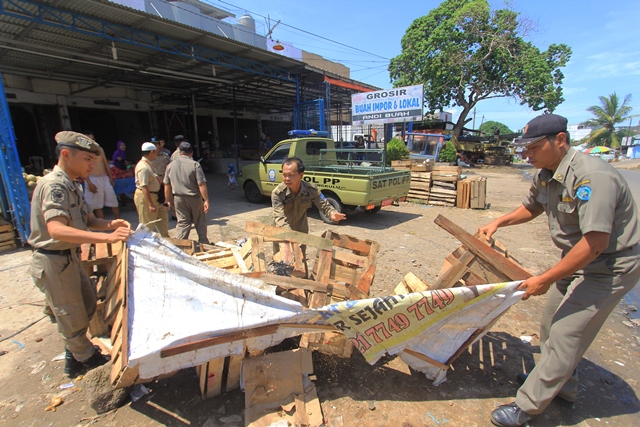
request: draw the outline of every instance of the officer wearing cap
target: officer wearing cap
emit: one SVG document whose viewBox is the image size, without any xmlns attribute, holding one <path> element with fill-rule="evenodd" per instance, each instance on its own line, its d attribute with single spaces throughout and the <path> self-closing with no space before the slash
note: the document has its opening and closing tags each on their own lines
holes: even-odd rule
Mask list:
<svg viewBox="0 0 640 427">
<path fill-rule="evenodd" d="M 169 237 L 168 228 L 168 215 L 166 210 L 159 199 L 159 194 L 161 190 L 161 181 L 153 167 L 153 162 L 157 156 L 156 147 L 152 142 L 144 142 L 141 147 L 142 157 L 135 167 L 135 178 L 136 190 L 134 194 L 134 202 L 139 218 L 139 223 L 144 225 L 153 222 L 151 225 L 155 227 L 162 237 Z"/>
<path fill-rule="evenodd" d="M 176 230 L 176 239 L 188 239 L 192 223 L 194 224 L 200 243 L 209 243 L 207 236 L 206 214 L 209 209 L 209 203 L 206 179 L 200 164 L 192 159 L 193 148 L 189 142 L 182 142 L 178 148 L 180 156 L 168 165 L 166 171 L 164 179 L 165 189 L 165 197 L 169 205 L 174 205 L 177 219 Z"/>
<path fill-rule="evenodd" d="M 640 278 L 640 227 L 637 208 L 625 179 L 612 166 L 598 158 L 586 155 L 570 147 L 566 118 L 551 113 L 534 118 L 528 123 L 523 136 L 517 145 L 523 145 L 529 161 L 538 168 L 528 195 L 520 207 L 477 230 L 488 239 L 501 227 L 525 223 L 546 212 L 552 241 L 562 252 L 562 257 L 553 267 L 541 274 L 525 280 L 520 287 L 525 293 L 523 299 L 549 292 L 546 308 L 542 316 L 540 338 L 541 358 L 529 375 L 519 374 L 517 380 L 522 384 L 513 403 L 501 406 L 492 412 L 491 421 L 498 426 L 521 426 L 542 412 L 556 396 L 566 401 L 576 402 L 578 388 L 578 377 L 576 366 L 611 312 L 627 292 L 633 288 Z"/>
<path fill-rule="evenodd" d="M 95 141 L 78 132 L 64 131 L 56 134 L 58 163 L 53 170 L 39 181 L 34 191 L 31 204 L 31 233 L 27 241 L 34 249 L 30 271 L 36 285 L 45 294 L 48 304 L 52 309 L 65 344 L 65 374 L 75 378 L 82 370 L 96 368 L 108 361 L 91 343 L 86 334 L 90 321 L 96 310 L 96 291 L 81 264 L 79 253 L 80 245 L 84 243 L 113 243 L 126 240 L 130 233 L 130 224 L 123 219 L 106 220 L 95 217 L 85 202 L 82 189 L 77 179 L 87 177 L 93 169 L 101 149 Z M 89 230 L 115 230 L 111 233 L 97 233 Z"/>
</svg>

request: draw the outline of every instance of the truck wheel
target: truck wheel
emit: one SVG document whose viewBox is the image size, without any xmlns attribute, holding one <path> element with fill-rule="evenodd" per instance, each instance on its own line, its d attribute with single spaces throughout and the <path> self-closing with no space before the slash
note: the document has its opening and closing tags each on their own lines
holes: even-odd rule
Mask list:
<svg viewBox="0 0 640 427">
<path fill-rule="evenodd" d="M 244 190 L 245 196 L 249 202 L 254 203 L 261 203 L 264 198 L 260 192 L 256 184 L 252 181 L 248 181 L 244 186 Z"/>
<path fill-rule="evenodd" d="M 366 210 L 365 212 L 370 214 L 374 214 L 380 211 L 382 207 L 381 204 L 380 206 L 376 206 L 372 209 L 370 210 Z"/>
<path fill-rule="evenodd" d="M 343 205 L 335 195 L 331 194 L 325 196 L 326 201 L 339 213 L 343 213 L 344 209 Z M 338 223 L 336 221 L 332 221 L 329 217 L 325 216 L 323 212 L 319 209 L 319 214 L 322 220 L 326 223 L 334 225 Z"/>
</svg>

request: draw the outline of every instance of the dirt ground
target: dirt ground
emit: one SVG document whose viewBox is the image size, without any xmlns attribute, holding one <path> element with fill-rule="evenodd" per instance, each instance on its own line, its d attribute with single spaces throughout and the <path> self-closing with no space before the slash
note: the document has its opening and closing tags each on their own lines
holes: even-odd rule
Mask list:
<svg viewBox="0 0 640 427">
<path fill-rule="evenodd" d="M 316 354 L 314 358 L 316 384 L 326 426 L 337 427 L 362 426 L 489 426 L 489 413 L 498 405 L 512 401 L 517 390 L 516 373 L 531 371 L 538 352 L 538 323 L 546 298 L 542 296 L 518 303 L 503 316 L 488 334 L 454 362 L 446 382 L 436 387 L 420 373 L 412 372 L 399 358 L 387 357 L 370 367 L 357 352 L 348 360 Z M 64 350 L 55 325 L 41 315 L 42 297 L 27 274 L 31 251 L 24 249 L 0 254 L 0 385 L 0 425 L 15 426 L 181 426 L 185 423 L 152 407 L 149 401 L 183 417 L 193 426 L 243 426 L 244 395 L 239 389 L 208 400 L 201 400 L 195 369 L 183 370 L 171 378 L 149 384 L 150 394 L 113 412 L 98 416 L 90 407 L 81 381 L 76 381 L 71 388 L 61 390 L 60 386 L 71 382 L 62 374 L 63 362 L 51 360 Z M 518 206 L 527 191 L 533 169 L 525 166 L 469 168 L 463 173 L 487 176 L 487 201 L 491 206 L 485 210 L 465 210 L 404 203 L 384 209 L 380 213 L 350 215 L 345 224 L 329 227 L 312 214 L 310 222 L 311 234 L 319 235 L 328 228 L 340 233 L 381 243 L 377 272 L 371 292 L 372 296 L 389 295 L 409 270 L 430 283 L 435 282 L 445 256 L 459 246 L 459 242 L 432 222 L 440 213 L 472 233 L 480 226 Z M 628 303 L 623 301 L 609 318 L 578 367 L 582 383 L 578 401 L 572 405 L 554 401 L 542 415 L 530 422 L 530 426 L 640 426 L 640 402 L 638 398 L 640 332 L 631 320 L 638 315 Z M 208 176 L 212 205 L 209 215 L 209 237 L 213 242 L 244 237 L 243 227 L 247 220 L 272 223 L 269 202 L 258 205 L 249 204 L 239 190 L 226 192 L 225 176 Z M 500 230 L 496 236 L 531 273 L 539 273 L 557 261 L 559 252 L 550 241 L 545 219 L 538 218 L 527 224 Z M 63 394 L 65 402 L 55 412 L 44 412 L 52 398 Z M 130 204 L 122 210 L 125 218 L 137 225 L 135 209 Z M 530 344 L 520 337 L 532 337 Z"/>
</svg>

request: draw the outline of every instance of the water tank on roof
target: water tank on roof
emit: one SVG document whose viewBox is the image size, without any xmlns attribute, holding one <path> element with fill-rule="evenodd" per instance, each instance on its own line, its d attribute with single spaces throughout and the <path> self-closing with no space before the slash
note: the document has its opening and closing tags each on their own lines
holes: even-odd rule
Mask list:
<svg viewBox="0 0 640 427">
<path fill-rule="evenodd" d="M 245 14 L 238 19 L 240 25 L 247 27 L 247 29 L 250 29 L 254 34 L 256 30 L 256 26 L 254 18 L 248 14 Z"/>
</svg>

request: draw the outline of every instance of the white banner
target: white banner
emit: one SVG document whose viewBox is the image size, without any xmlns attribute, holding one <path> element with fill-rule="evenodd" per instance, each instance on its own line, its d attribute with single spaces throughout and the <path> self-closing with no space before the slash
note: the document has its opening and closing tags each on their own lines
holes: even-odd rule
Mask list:
<svg viewBox="0 0 640 427">
<path fill-rule="evenodd" d="M 520 300 L 524 292 L 516 290 L 520 282 L 463 287 L 343 302 L 319 308 L 305 309 L 297 302 L 275 295 L 275 288 L 259 280 L 228 272 L 201 262 L 147 229 L 140 228 L 128 239 L 128 319 L 127 368 L 137 370 L 140 378 L 149 379 L 184 368 L 196 366 L 217 358 L 244 354 L 245 349 L 254 350 L 264 349 L 279 343 L 285 338 L 311 332 L 334 329 L 344 334 L 372 365 L 385 353 L 398 354 L 411 367 L 422 372 L 439 384 L 446 379 L 446 366 L 458 349 L 470 345 L 482 337 L 493 323 L 513 304 Z M 160 352 L 187 345 L 187 349 L 163 357 Z M 189 344 L 203 341 L 205 344 L 189 349 Z"/>
<path fill-rule="evenodd" d="M 416 85 L 385 90 L 370 92 L 359 93 L 352 95 L 352 125 L 393 123 L 397 122 L 418 121 L 422 120 L 423 114 L 423 85 Z"/>
</svg>

